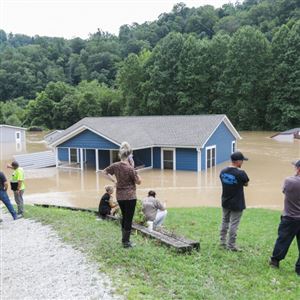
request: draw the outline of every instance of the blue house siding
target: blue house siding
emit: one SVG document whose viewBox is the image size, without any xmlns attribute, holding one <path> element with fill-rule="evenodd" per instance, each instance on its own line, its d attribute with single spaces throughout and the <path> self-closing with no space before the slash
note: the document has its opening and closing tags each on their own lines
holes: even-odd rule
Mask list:
<svg viewBox="0 0 300 300">
<path fill-rule="evenodd" d="M 159 168 L 160 170 L 161 166 L 161 148 L 159 147 L 154 147 L 153 150 L 153 168 Z"/>
<path fill-rule="evenodd" d="M 99 158 L 99 169 L 101 170 L 105 168 L 110 165 L 110 151 L 108 150 L 99 150 L 98 156 Z"/>
<path fill-rule="evenodd" d="M 57 149 L 58 153 L 58 159 L 61 161 L 67 161 L 69 160 L 68 153 L 68 149 L 66 148 L 59 148 Z"/>
<path fill-rule="evenodd" d="M 201 170 L 205 170 L 206 166 L 206 147 L 216 145 L 216 164 L 218 164 L 229 160 L 230 158 L 232 147 L 232 141 L 236 141 L 236 138 L 234 136 L 223 122 L 222 122 L 211 137 L 207 142 L 201 151 Z"/>
<path fill-rule="evenodd" d="M 196 149 L 178 148 L 176 148 L 176 170 L 184 170 L 197 171 L 197 153 Z"/>
<path fill-rule="evenodd" d="M 88 130 L 85 130 L 74 137 L 66 141 L 58 146 L 59 147 L 83 148 L 92 148 L 111 149 L 119 149 L 119 146 L 94 133 Z"/>
<path fill-rule="evenodd" d="M 133 152 L 133 156 L 135 163 L 136 166 L 145 165 L 145 167 L 150 167 L 151 165 L 151 148 L 145 148 L 147 149 L 134 150 Z"/>
</svg>

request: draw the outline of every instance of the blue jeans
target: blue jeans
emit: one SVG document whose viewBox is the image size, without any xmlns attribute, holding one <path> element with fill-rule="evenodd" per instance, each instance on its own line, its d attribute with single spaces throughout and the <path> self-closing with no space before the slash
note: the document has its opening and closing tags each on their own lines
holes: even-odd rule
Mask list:
<svg viewBox="0 0 300 300">
<path fill-rule="evenodd" d="M 155 220 L 154 220 L 153 224 L 155 228 L 158 227 L 160 227 L 163 223 L 167 215 L 167 210 L 161 211 L 162 210 L 158 210 L 156 216 Z"/>
<path fill-rule="evenodd" d="M 298 259 L 295 266 L 295 270 L 299 275 L 300 273 L 300 220 L 282 216 L 281 221 L 278 228 L 278 237 L 274 248 L 273 253 L 271 258 L 274 260 L 279 261 L 284 259 L 294 238 L 296 237 L 297 239 L 298 250 L 299 252 Z"/>
<path fill-rule="evenodd" d="M 10 213 L 15 220 L 17 217 L 16 211 L 14 209 L 12 205 L 8 196 L 7 192 L 3 190 L 0 190 L 0 199 L 5 205 Z"/>
</svg>

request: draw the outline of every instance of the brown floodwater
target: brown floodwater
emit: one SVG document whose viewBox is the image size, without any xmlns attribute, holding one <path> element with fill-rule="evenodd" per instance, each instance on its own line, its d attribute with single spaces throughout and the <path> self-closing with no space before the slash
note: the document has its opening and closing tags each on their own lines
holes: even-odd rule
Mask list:
<svg viewBox="0 0 300 300">
<path fill-rule="evenodd" d="M 274 132 L 241 132 L 243 139 L 238 142 L 237 148 L 245 154 L 250 160 L 244 163 L 243 168 L 248 174 L 250 181 L 249 186 L 245 188 L 247 207 L 259 207 L 277 209 L 282 209 L 283 197 L 281 190 L 284 178 L 294 174 L 294 169 L 290 162 L 300 158 L 300 139 L 293 142 L 279 142 L 269 138 Z M 97 173 L 93 170 L 86 170 L 82 173 L 78 170 L 47 168 L 43 169 L 26 170 L 26 191 L 24 196 L 26 203 L 42 203 L 91 208 L 97 207 L 105 185 L 110 183 L 101 173 Z M 164 170 L 139 170 L 142 180 L 142 185 L 137 188 L 138 199 L 145 197 L 149 189 L 156 190 L 158 198 L 165 202 L 170 207 L 220 206 L 221 185 L 218 177 L 221 169 L 227 166 L 230 162 L 226 162 L 206 171 L 196 172 Z M 43 138 L 43 133 L 28 133 L 26 145 L 16 150 L 15 145 L 1 145 L 0 156 L 1 170 L 5 172 L 8 178 L 11 174 L 11 170 L 6 169 L 6 163 L 12 159 L 13 154 L 26 153 L 47 150 L 46 144 L 42 142 Z"/>
</svg>

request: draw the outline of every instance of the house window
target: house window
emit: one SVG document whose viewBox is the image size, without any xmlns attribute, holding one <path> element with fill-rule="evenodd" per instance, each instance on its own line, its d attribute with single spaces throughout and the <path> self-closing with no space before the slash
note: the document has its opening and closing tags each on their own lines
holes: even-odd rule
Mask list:
<svg viewBox="0 0 300 300">
<path fill-rule="evenodd" d="M 112 150 L 111 153 L 111 163 L 114 163 L 120 161 L 119 155 L 119 151 L 117 150 Z"/>
<path fill-rule="evenodd" d="M 206 167 L 207 169 L 212 167 L 216 165 L 216 146 L 210 146 L 212 147 L 207 147 L 206 150 Z"/>
<path fill-rule="evenodd" d="M 78 155 L 78 150 L 74 148 L 71 148 L 70 151 L 70 162 L 75 162 L 75 163 L 79 162 Z"/>
<path fill-rule="evenodd" d="M 22 132 L 19 131 L 15 132 L 16 143 L 17 142 L 18 144 L 21 140 L 21 133 Z"/>
<path fill-rule="evenodd" d="M 236 141 L 232 141 L 232 147 L 231 151 L 233 154 L 236 150 Z"/>
<path fill-rule="evenodd" d="M 174 167 L 174 150 L 165 150 L 164 148 L 163 153 L 163 169 L 172 169 L 173 171 Z"/>
</svg>

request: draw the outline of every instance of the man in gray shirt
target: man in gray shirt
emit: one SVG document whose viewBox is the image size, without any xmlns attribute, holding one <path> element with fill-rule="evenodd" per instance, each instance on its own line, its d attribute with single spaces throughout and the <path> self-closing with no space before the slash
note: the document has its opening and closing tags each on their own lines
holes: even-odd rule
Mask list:
<svg viewBox="0 0 300 300">
<path fill-rule="evenodd" d="M 161 225 L 162 225 L 167 214 L 167 210 L 166 210 L 164 205 L 157 199 L 155 198 L 156 196 L 156 192 L 151 190 L 148 193 L 148 197 L 143 200 L 142 205 L 142 210 L 145 216 L 147 221 L 149 221 L 153 222 L 153 226 L 155 229 L 159 229 Z"/>
<path fill-rule="evenodd" d="M 293 240 L 296 236 L 298 246 L 299 254 L 298 259 L 295 266 L 295 270 L 298 276 L 300 276 L 300 159 L 294 163 L 296 174 L 293 176 L 286 178 L 283 188 L 283 192 L 285 195 L 284 204 L 284 208 L 278 230 L 278 237 L 271 257 L 269 263 L 272 267 L 279 268 L 279 262 L 284 259 Z"/>
</svg>

